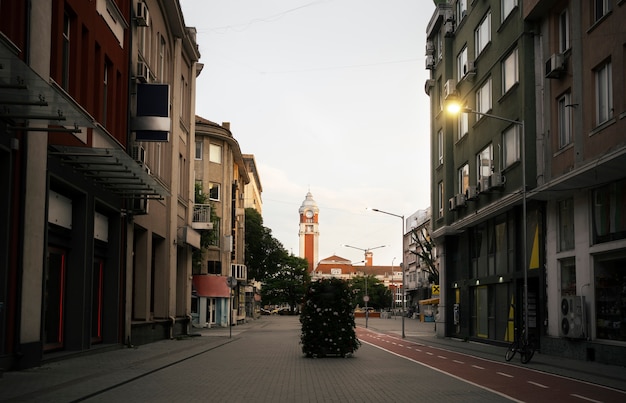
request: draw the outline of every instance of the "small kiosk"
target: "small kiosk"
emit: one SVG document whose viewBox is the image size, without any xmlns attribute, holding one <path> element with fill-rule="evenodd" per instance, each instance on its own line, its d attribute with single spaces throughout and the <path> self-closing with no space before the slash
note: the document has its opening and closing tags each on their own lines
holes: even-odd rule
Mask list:
<svg viewBox="0 0 626 403">
<path fill-rule="evenodd" d="M 434 320 L 440 299 L 438 298 L 434 298 L 419 300 L 420 310 L 420 322 L 434 322 Z"/>
</svg>

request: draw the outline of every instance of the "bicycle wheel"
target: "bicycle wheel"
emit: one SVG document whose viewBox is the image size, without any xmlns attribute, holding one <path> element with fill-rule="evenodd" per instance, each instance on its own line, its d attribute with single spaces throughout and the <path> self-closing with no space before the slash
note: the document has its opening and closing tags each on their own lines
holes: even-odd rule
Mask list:
<svg viewBox="0 0 626 403">
<path fill-rule="evenodd" d="M 535 347 L 533 342 L 532 341 L 528 341 L 520 351 L 520 359 L 523 364 L 525 364 L 529 362 L 532 358 L 535 352 Z"/>
<path fill-rule="evenodd" d="M 517 349 L 517 342 L 514 342 L 510 344 L 505 354 L 505 359 L 507 362 L 512 360 L 511 359 L 515 356 Z"/>
</svg>

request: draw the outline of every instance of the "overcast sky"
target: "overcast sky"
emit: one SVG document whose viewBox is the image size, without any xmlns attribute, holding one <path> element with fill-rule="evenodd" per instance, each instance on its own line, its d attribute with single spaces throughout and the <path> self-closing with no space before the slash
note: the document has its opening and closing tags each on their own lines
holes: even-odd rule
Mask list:
<svg viewBox="0 0 626 403">
<path fill-rule="evenodd" d="M 366 210 L 368 206 L 406 217 L 430 205 L 429 100 L 423 89 L 429 72 L 425 68 L 425 30 L 436 6 L 428 0 L 180 0 L 186 25 L 195 27 L 204 68 L 197 81 L 196 114 L 217 123 L 229 122 L 243 153 L 255 155 L 263 188 L 263 223 L 289 252 L 299 256 L 298 210 L 309 190 L 319 207 L 320 259 L 336 254 L 355 262 L 363 260 L 363 252 L 342 246 L 346 244 L 364 249 L 387 245 L 374 251 L 374 265 L 398 265 L 401 260 L 401 238 L 402 222 L 399 218 Z"/>
</svg>

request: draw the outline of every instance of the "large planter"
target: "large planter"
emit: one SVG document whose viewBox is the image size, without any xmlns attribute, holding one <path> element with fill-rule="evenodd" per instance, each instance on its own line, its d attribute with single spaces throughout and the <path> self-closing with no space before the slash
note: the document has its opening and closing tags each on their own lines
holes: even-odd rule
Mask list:
<svg viewBox="0 0 626 403">
<path fill-rule="evenodd" d="M 308 357 L 317 357 L 336 356 L 345 357 L 350 356 L 360 347 L 360 342 L 356 337 L 354 316 L 351 305 L 351 290 L 347 282 L 339 279 L 332 278 L 317 281 L 310 284 L 307 290 L 300 318 L 302 326 L 301 335 L 302 352 Z"/>
</svg>

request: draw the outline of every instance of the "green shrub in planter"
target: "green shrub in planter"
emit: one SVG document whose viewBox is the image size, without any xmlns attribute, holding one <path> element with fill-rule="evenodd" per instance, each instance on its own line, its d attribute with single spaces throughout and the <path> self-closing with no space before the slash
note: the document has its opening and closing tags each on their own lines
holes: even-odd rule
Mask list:
<svg viewBox="0 0 626 403">
<path fill-rule="evenodd" d="M 351 303 L 352 290 L 347 282 L 336 278 L 330 278 L 312 282 L 308 287 L 304 299 L 300 319 L 302 325 L 301 336 L 302 351 L 308 357 L 321 357 L 332 355 L 344 357 L 352 355 L 360 346 L 360 342 L 356 337 L 354 316 Z"/>
</svg>

